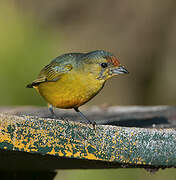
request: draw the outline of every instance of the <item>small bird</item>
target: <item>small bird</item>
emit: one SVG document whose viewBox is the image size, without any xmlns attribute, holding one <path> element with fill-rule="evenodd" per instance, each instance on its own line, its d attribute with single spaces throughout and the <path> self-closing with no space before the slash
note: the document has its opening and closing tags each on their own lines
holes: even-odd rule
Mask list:
<svg viewBox="0 0 176 180">
<path fill-rule="evenodd" d="M 48 102 L 48 106 L 51 113 L 55 118 L 56 116 L 53 110 L 53 107 L 66 109 L 73 108 L 77 112 L 78 112 L 83 119 L 90 122 L 83 113 L 80 112 L 78 108 L 87 102 L 100 92 L 104 86 L 106 80 L 116 75 L 120 74 L 129 73 L 123 66 L 121 66 L 119 61 L 112 53 L 101 50 L 97 50 L 92 52 L 84 53 L 70 53 L 62 55 L 57 57 L 53 60 L 40 71 L 38 78 L 31 83 L 27 85 L 27 88 L 35 88 L 44 99 Z"/>
</svg>

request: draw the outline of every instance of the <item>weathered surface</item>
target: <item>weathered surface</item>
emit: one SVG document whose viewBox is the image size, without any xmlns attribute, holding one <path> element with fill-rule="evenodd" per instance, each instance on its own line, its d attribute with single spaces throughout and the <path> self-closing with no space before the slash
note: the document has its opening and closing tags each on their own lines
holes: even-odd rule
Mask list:
<svg viewBox="0 0 176 180">
<path fill-rule="evenodd" d="M 47 160 L 47 164 L 35 168 L 47 169 L 70 168 L 97 168 L 124 167 L 176 167 L 176 130 L 172 128 L 165 128 L 161 129 L 157 128 L 148 128 L 122 127 L 116 126 L 116 124 L 126 122 L 131 126 L 130 121 L 135 121 L 138 126 L 142 127 L 142 125 L 150 127 L 154 124 L 158 127 L 164 126 L 171 127 L 175 125 L 176 117 L 176 109 L 172 107 L 139 108 L 135 107 L 123 108 L 112 107 L 103 110 L 94 108 L 94 110 L 86 111 L 88 116 L 97 120 L 97 124 L 112 124 L 115 126 L 109 125 L 97 125 L 95 131 L 92 126 L 92 125 L 71 121 L 42 118 L 42 115 L 48 117 L 46 109 L 40 108 L 26 108 L 6 109 L 7 114 L 0 114 L 0 147 L 1 151 L 0 155 L 1 161 L 7 159 L 1 155 L 8 155 L 8 157 L 16 153 L 15 157 L 20 159 L 20 156 L 36 159 L 30 162 L 28 168 L 32 168 L 32 162 L 38 166 L 38 162 L 42 164 L 42 156 L 43 154 L 43 163 Z M 60 111 L 60 115 L 73 120 L 74 117 L 72 113 L 68 114 L 65 114 L 66 111 Z M 152 120 L 150 125 L 147 123 L 147 119 Z M 38 116 L 28 116 L 31 115 L 37 115 L 38 112 Z M 1 108 L 3 112 L 5 109 Z M 5 167 L 4 165 L 1 169 Z"/>
</svg>

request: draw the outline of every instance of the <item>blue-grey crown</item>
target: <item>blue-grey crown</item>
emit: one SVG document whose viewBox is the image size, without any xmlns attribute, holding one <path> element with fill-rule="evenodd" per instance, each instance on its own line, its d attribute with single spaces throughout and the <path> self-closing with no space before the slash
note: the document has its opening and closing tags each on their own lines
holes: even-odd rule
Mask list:
<svg viewBox="0 0 176 180">
<path fill-rule="evenodd" d="M 92 51 L 87 53 L 83 55 L 86 59 L 97 58 L 104 57 L 113 56 L 113 54 L 109 52 L 102 50 L 95 50 L 97 51 Z"/>
</svg>

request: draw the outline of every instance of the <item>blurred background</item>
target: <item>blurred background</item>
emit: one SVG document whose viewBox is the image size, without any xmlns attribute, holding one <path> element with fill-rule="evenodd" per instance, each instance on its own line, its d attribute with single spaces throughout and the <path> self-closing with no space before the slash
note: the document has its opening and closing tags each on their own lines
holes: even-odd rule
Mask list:
<svg viewBox="0 0 176 180">
<path fill-rule="evenodd" d="M 0 106 L 25 105 L 47 105 L 44 101 L 34 90 L 25 88 L 26 84 L 34 80 L 43 66 L 48 64 L 53 58 L 64 53 L 73 52 L 86 52 L 99 49 L 110 51 L 120 59 L 120 62 L 126 66 L 130 73 L 129 75 L 115 77 L 107 82 L 102 92 L 87 104 L 87 106 L 96 105 L 175 105 L 176 99 L 176 85 L 175 81 L 176 75 L 176 1 L 172 0 L 163 1 L 159 0 L 145 0 L 141 1 L 137 0 L 119 0 L 113 1 L 99 0 L 95 0 L 91 2 L 80 0 L 75 1 L 71 0 L 32 0 L 28 1 L 18 0 L 0 0 L 0 100 Z M 151 175 L 142 170 L 127 169 L 120 170 L 98 170 L 60 171 L 56 179 L 86 179 L 90 178 L 95 179 L 100 178 L 103 180 L 110 179 L 164 179 L 168 178 L 172 180 L 176 179 L 176 172 L 172 169 L 157 172 L 155 175 Z"/>
</svg>

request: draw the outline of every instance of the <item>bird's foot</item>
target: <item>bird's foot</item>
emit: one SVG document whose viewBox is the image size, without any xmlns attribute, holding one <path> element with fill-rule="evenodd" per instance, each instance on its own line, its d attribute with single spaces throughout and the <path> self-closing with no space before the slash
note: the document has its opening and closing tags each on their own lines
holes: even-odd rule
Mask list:
<svg viewBox="0 0 176 180">
<path fill-rule="evenodd" d="M 96 130 L 96 122 L 95 121 L 91 123 L 93 127 L 94 130 Z"/>
<path fill-rule="evenodd" d="M 96 122 L 91 122 L 82 112 L 81 113 L 77 107 L 73 109 L 81 116 L 81 117 L 84 121 L 85 122 L 88 124 L 92 124 L 93 126 L 94 131 L 96 127 Z"/>
</svg>

